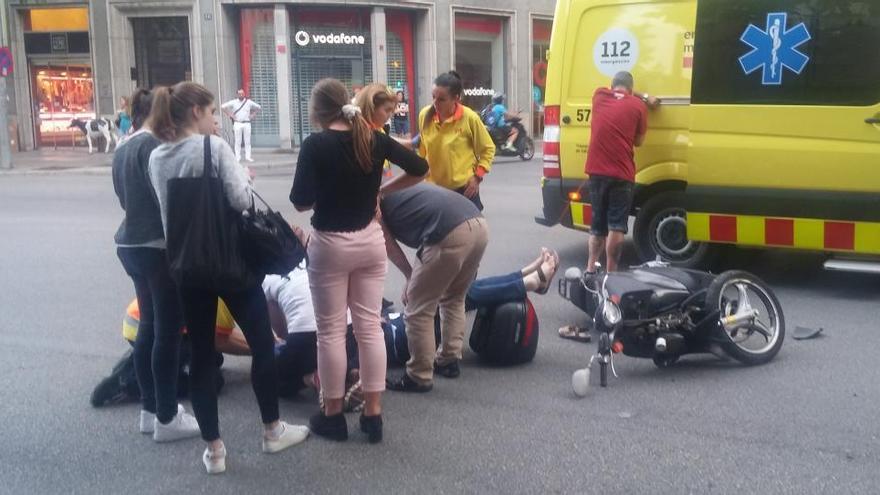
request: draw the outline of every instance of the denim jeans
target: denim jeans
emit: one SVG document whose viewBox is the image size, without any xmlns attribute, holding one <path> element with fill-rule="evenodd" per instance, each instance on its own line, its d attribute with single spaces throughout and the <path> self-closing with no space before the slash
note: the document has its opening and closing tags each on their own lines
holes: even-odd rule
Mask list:
<svg viewBox="0 0 880 495">
<path fill-rule="evenodd" d="M 182 322 L 182 317 L 176 286 L 170 276 L 165 250 L 153 248 L 133 248 L 119 247 L 117 254 L 125 270 L 133 280 L 140 313 L 137 337 L 134 346 L 134 362 L 144 410 L 155 413 L 160 422 L 167 423 L 177 414 L 177 380 Z"/>
<path fill-rule="evenodd" d="M 469 311 L 483 307 L 498 305 L 510 301 L 523 300 L 526 296 L 526 291 L 521 272 L 514 272 L 506 275 L 484 278 L 476 280 L 472 283 L 468 291 L 466 301 L 466 309 Z"/>
</svg>

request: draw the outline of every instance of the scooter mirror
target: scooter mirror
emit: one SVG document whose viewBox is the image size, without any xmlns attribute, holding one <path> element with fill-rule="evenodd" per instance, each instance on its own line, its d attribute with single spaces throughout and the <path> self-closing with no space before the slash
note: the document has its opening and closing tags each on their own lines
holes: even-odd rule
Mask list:
<svg viewBox="0 0 880 495">
<path fill-rule="evenodd" d="M 582 271 L 576 267 L 571 267 L 566 270 L 564 275 L 566 280 L 570 282 L 576 282 L 580 281 L 583 275 Z"/>
<path fill-rule="evenodd" d="M 572 376 L 572 388 L 576 396 L 581 397 L 585 397 L 589 391 L 590 373 L 590 368 L 585 368 L 583 369 L 579 369 L 574 372 Z"/>
</svg>

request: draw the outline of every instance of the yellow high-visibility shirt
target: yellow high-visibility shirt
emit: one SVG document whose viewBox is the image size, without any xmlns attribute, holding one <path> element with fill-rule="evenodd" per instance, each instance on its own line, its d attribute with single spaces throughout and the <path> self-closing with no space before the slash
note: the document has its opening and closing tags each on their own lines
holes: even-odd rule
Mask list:
<svg viewBox="0 0 880 495">
<path fill-rule="evenodd" d="M 130 342 L 134 342 L 137 336 L 140 314 L 137 299 L 134 299 L 127 308 L 126 315 L 123 320 L 123 337 Z M 231 314 L 222 299 L 218 299 L 217 315 L 215 333 L 221 335 L 228 335 L 232 333 L 236 324 Z"/>
<path fill-rule="evenodd" d="M 465 186 L 471 177 L 489 172 L 495 153 L 495 146 L 479 115 L 471 109 L 459 104 L 454 115 L 441 123 L 436 113 L 431 120 L 425 124 L 425 117 L 430 107 L 423 108 L 419 116 L 420 139 L 419 154 L 426 159 L 429 165 L 428 180 L 444 188 L 455 190 Z M 484 170 L 478 172 L 478 167 Z"/>
</svg>

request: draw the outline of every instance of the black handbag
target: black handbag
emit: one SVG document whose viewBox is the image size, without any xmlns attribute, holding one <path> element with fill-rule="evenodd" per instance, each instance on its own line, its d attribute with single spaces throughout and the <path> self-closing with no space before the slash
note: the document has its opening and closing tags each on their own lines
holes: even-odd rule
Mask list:
<svg viewBox="0 0 880 495">
<path fill-rule="evenodd" d="M 272 274 L 286 275 L 300 264 L 306 256 L 306 248 L 294 233 L 291 227 L 278 211 L 273 210 L 268 204 L 257 192 L 253 191 L 254 196 L 260 200 L 266 208 L 264 212 L 253 207 L 243 215 L 242 224 L 245 257 L 254 272 L 263 275 Z"/>
<path fill-rule="evenodd" d="M 231 208 L 226 198 L 222 182 L 211 160 L 210 137 L 205 135 L 204 146 L 205 159 L 202 177 L 175 178 L 168 180 L 168 202 L 166 246 L 171 276 L 179 286 L 212 290 L 219 292 L 243 290 L 261 281 L 250 268 L 243 255 L 241 231 L 241 213 Z"/>
</svg>

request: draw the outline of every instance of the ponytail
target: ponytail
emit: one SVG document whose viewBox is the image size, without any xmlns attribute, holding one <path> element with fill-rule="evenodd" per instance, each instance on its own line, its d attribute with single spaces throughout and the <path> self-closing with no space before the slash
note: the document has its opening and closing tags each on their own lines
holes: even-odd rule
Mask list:
<svg viewBox="0 0 880 495">
<path fill-rule="evenodd" d="M 172 142 L 179 139 L 183 129 L 193 121 L 192 108 L 196 107 L 203 108 L 211 104 L 214 100 L 213 94 L 201 84 L 185 81 L 170 87 L 165 86 L 156 88 L 153 92 L 153 100 L 148 120 L 148 124 L 154 134 L 163 142 Z"/>
<path fill-rule="evenodd" d="M 328 78 L 319 81 L 312 90 L 310 103 L 312 118 L 322 127 L 326 129 L 335 121 L 345 120 L 351 123 L 355 158 L 359 166 L 366 174 L 373 170 L 372 154 L 373 136 L 372 129 L 363 116 L 360 108 L 350 103 L 349 95 L 344 85 L 336 79 Z"/>
<path fill-rule="evenodd" d="M 350 119 L 352 128 L 354 149 L 356 159 L 360 167 L 365 173 L 369 173 L 373 168 L 372 158 L 373 132 L 372 128 L 367 122 L 360 112 L 355 112 L 355 115 Z"/>
</svg>

